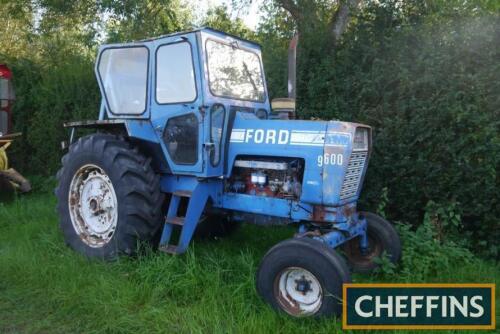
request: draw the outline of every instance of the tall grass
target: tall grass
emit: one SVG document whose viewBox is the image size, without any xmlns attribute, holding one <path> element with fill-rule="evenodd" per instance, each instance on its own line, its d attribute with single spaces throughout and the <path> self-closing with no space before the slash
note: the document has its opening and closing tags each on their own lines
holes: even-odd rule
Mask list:
<svg viewBox="0 0 500 334">
<path fill-rule="evenodd" d="M 66 247 L 59 229 L 54 208 L 56 200 L 50 195 L 34 195 L 21 198 L 10 204 L 0 205 L 0 333 L 130 333 L 134 332 L 193 333 L 295 333 L 316 332 L 333 333 L 341 331 L 341 323 L 334 319 L 312 320 L 294 320 L 271 310 L 256 294 L 254 280 L 256 269 L 263 254 L 275 243 L 292 235 L 293 229 L 276 227 L 267 228 L 244 225 L 234 236 L 227 239 L 192 243 L 188 253 L 182 256 L 170 256 L 148 252 L 134 259 L 122 258 L 113 264 L 87 260 Z M 451 263 L 440 271 L 424 278 L 425 282 L 495 282 L 500 275 L 499 267 L 476 258 L 465 263 Z M 406 271 L 403 279 L 397 270 L 374 276 L 354 276 L 355 282 L 394 282 L 411 279 Z"/>
</svg>

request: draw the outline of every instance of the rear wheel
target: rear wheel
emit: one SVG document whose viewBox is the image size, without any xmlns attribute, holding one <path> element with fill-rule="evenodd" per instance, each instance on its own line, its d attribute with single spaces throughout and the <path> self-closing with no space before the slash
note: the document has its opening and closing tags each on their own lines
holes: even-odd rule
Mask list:
<svg viewBox="0 0 500 334">
<path fill-rule="evenodd" d="M 359 238 L 352 239 L 343 245 L 343 249 L 350 265 L 354 271 L 362 273 L 368 273 L 376 269 L 379 265 L 376 260 L 385 254 L 392 263 L 397 263 L 401 256 L 401 242 L 398 234 L 393 225 L 383 218 L 375 214 L 367 212 L 360 212 L 360 215 L 364 216 L 367 221 L 368 227 L 367 233 L 368 239 L 368 250 L 361 250 Z"/>
<path fill-rule="evenodd" d="M 319 241 L 307 238 L 298 238 L 284 241 L 271 248 L 262 261 L 257 274 L 257 289 L 260 295 L 274 308 L 295 317 L 340 316 L 342 311 L 342 285 L 351 281 L 349 270 L 343 259 L 335 251 Z"/>
<path fill-rule="evenodd" d="M 56 192 L 61 227 L 67 244 L 77 251 L 87 256 L 108 259 L 113 259 L 122 254 L 132 255 L 136 253 L 140 241 L 150 241 L 162 223 L 161 207 L 163 199 L 159 186 L 159 178 L 151 168 L 150 161 L 124 140 L 112 135 L 96 134 L 81 138 L 70 147 L 69 151 L 63 158 L 63 166 L 58 173 L 58 185 Z"/>
</svg>

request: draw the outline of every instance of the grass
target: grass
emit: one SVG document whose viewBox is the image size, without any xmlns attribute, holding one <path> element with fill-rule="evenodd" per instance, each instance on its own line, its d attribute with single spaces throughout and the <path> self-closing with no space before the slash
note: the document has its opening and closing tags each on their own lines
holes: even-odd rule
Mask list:
<svg viewBox="0 0 500 334">
<path fill-rule="evenodd" d="M 193 243 L 187 255 L 175 257 L 151 253 L 133 259 L 123 258 L 113 264 L 87 260 L 66 247 L 59 231 L 55 208 L 55 200 L 52 195 L 32 195 L 21 198 L 10 204 L 0 205 L 0 333 L 130 333 L 135 332 L 198 333 L 333 333 L 342 331 L 340 322 L 333 319 L 311 320 L 295 320 L 275 312 L 262 302 L 255 290 L 254 276 L 259 262 L 266 250 L 279 241 L 292 235 L 294 231 L 289 228 L 245 226 L 229 239 Z M 478 259 L 468 264 L 454 263 L 428 278 L 424 282 L 496 282 L 500 275 L 500 266 Z M 374 276 L 354 276 L 355 282 L 397 282 L 401 280 L 397 273 Z"/>
</svg>

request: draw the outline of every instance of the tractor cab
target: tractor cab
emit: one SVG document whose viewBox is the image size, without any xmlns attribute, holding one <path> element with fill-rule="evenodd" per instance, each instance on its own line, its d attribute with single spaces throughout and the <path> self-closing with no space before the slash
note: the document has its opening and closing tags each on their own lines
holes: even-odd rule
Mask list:
<svg viewBox="0 0 500 334">
<path fill-rule="evenodd" d="M 224 171 L 224 160 L 230 136 L 229 132 L 238 111 L 244 118 L 267 119 L 271 111 L 263 69 L 260 45 L 211 29 L 205 28 L 194 31 L 164 36 L 155 39 L 123 44 L 104 45 L 100 48 L 96 69 L 96 73 L 104 100 L 101 119 L 140 120 L 150 120 L 158 137 L 166 157 L 165 170 L 167 165 L 172 172 L 202 176 L 221 176 Z"/>
</svg>

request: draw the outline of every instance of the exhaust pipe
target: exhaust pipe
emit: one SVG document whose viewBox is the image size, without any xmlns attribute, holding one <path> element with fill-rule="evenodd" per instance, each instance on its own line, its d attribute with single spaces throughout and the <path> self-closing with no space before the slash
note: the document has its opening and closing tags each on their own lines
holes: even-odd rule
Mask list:
<svg viewBox="0 0 500 334">
<path fill-rule="evenodd" d="M 295 34 L 293 38 L 291 39 L 288 50 L 288 83 L 287 87 L 288 91 L 288 98 L 277 98 L 273 99 L 271 103 L 273 115 L 273 118 L 282 119 L 296 119 L 296 68 L 297 50 L 299 35 Z"/>
<path fill-rule="evenodd" d="M 291 98 L 296 99 L 296 66 L 297 52 L 298 40 L 299 36 L 297 32 L 291 40 L 288 51 L 288 97 Z"/>
</svg>

